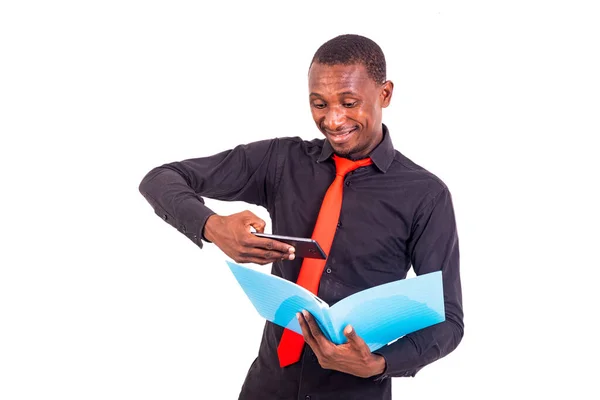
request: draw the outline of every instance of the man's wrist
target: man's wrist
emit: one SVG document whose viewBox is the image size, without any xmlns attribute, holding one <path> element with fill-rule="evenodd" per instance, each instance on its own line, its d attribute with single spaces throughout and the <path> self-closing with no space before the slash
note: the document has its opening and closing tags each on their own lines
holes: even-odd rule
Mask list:
<svg viewBox="0 0 600 400">
<path fill-rule="evenodd" d="M 203 230 L 202 235 L 205 240 L 214 243 L 215 232 L 218 230 L 218 226 L 222 223 L 220 215 L 214 214 L 209 216 L 206 221 Z"/>
<path fill-rule="evenodd" d="M 373 358 L 371 370 L 372 372 L 372 376 L 380 375 L 381 374 L 385 371 L 386 367 L 386 361 L 384 357 L 380 355 L 376 354 L 373 354 Z"/>
</svg>

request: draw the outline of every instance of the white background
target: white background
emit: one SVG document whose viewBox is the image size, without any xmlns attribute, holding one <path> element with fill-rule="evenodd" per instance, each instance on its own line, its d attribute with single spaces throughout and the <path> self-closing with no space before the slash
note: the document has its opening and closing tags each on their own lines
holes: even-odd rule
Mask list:
<svg viewBox="0 0 600 400">
<path fill-rule="evenodd" d="M 395 82 L 393 101 L 383 115 L 397 149 L 444 180 L 453 194 L 459 230 L 466 333 L 458 350 L 422 370 L 414 379 L 394 379 L 394 399 L 531 398 L 597 398 L 598 329 L 591 326 L 598 316 L 598 146 L 600 101 L 599 16 L 591 1 L 419 2 L 415 5 L 387 2 L 318 2 L 208 2 L 108 1 L 2 2 L 0 9 L 0 211 L 0 399 L 236 399 L 248 368 L 257 352 L 263 324 L 227 268 L 224 255 L 210 244 L 202 250 L 157 217 L 138 191 L 139 180 L 153 167 L 166 162 L 212 154 L 257 139 L 293 135 L 309 139 L 320 136 L 309 114 L 306 77 L 309 63 L 317 46 L 340 33 L 359 33 L 376 40 L 387 55 L 389 79 Z M 222 215 L 250 209 L 268 221 L 266 211 L 239 203 L 207 203 Z"/>
</svg>

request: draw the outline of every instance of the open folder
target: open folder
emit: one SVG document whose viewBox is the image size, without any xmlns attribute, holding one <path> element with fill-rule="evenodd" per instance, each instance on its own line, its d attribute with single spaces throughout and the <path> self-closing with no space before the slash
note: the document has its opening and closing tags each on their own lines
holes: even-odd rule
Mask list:
<svg viewBox="0 0 600 400">
<path fill-rule="evenodd" d="M 409 333 L 445 321 L 442 272 L 438 271 L 411 278 L 395 281 L 363 290 L 341 300 L 331 307 L 305 288 L 282 278 L 227 261 L 230 269 L 246 294 L 260 315 L 267 320 L 301 334 L 301 329 L 295 314 L 305 309 L 314 316 L 324 334 L 334 343 L 341 344 L 347 341 L 342 330 L 350 323 L 372 352 Z"/>
</svg>

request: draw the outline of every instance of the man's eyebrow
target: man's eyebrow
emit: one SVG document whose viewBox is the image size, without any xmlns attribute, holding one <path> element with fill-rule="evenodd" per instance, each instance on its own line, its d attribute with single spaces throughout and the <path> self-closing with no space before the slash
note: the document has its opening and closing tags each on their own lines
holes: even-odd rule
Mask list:
<svg viewBox="0 0 600 400">
<path fill-rule="evenodd" d="M 356 93 L 352 91 L 346 91 L 342 92 L 337 94 L 338 95 L 356 95 Z M 312 92 L 308 95 L 311 96 L 315 96 L 322 97 L 321 94 L 313 92 Z"/>
</svg>

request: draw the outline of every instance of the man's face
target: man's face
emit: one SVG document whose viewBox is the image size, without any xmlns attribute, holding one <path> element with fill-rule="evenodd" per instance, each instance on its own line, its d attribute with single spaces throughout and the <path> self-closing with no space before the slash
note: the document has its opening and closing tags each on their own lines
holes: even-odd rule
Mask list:
<svg viewBox="0 0 600 400">
<path fill-rule="evenodd" d="M 354 159 L 364 158 L 382 141 L 382 108 L 387 107 L 391 98 L 393 87 L 392 82 L 388 81 L 382 84 L 377 84 L 368 74 L 365 66 L 361 64 L 345 65 L 328 65 L 317 63 L 313 63 L 309 71 L 309 97 L 312 115 L 317 126 L 330 143 L 335 153 L 341 156 Z"/>
</svg>

